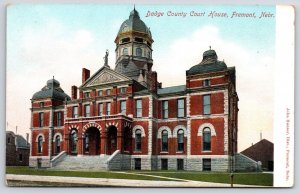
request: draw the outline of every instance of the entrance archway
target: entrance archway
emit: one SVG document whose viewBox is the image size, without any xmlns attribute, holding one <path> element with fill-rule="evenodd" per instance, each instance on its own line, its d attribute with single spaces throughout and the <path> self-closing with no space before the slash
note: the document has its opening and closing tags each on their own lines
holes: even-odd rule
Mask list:
<svg viewBox="0 0 300 193">
<path fill-rule="evenodd" d="M 84 154 L 91 155 L 99 155 L 100 153 L 100 133 L 98 129 L 94 127 L 91 127 L 87 129 L 84 135 L 83 144 L 83 148 Z"/>
<path fill-rule="evenodd" d="M 108 155 L 110 155 L 116 151 L 117 149 L 117 128 L 114 126 L 109 126 L 107 129 L 107 151 L 106 151 Z"/>
</svg>

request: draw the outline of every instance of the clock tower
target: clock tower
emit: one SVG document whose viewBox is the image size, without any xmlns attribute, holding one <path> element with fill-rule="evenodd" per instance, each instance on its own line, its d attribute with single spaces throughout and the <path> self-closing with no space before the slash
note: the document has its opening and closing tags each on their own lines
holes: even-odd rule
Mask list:
<svg viewBox="0 0 300 193">
<path fill-rule="evenodd" d="M 116 46 L 115 53 L 116 51 L 116 65 L 115 70 L 120 73 L 139 82 L 146 87 L 149 88 L 151 83 L 152 71 L 153 60 L 152 59 L 152 45 L 153 41 L 152 36 L 150 30 L 146 25 L 140 18 L 139 14 L 135 9 L 131 11 L 129 18 L 123 22 L 120 28 L 117 36 L 115 40 Z"/>
</svg>

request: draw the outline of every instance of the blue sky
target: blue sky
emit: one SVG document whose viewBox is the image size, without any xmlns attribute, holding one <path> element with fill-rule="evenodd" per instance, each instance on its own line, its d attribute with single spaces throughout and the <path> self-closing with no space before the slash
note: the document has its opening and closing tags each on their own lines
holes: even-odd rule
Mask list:
<svg viewBox="0 0 300 193">
<path fill-rule="evenodd" d="M 272 140 L 273 84 L 273 67 L 275 52 L 275 18 L 267 18 L 259 19 L 261 12 L 270 12 L 275 14 L 276 6 L 240 6 L 168 5 L 136 5 L 141 18 L 151 30 L 154 41 L 153 48 L 154 70 L 158 71 L 158 79 L 163 82 L 163 86 L 171 86 L 185 83 L 185 71 L 201 61 L 203 52 L 211 47 L 216 50 L 220 60 L 224 59 L 228 66 L 236 66 L 237 72 L 237 87 L 240 99 L 239 136 L 249 135 L 248 139 L 240 142 L 240 150 L 258 141 L 260 130 L 267 139 Z M 19 125 L 21 134 L 29 133 L 30 119 L 30 99 L 33 93 L 41 89 L 53 74 L 61 83 L 62 88 L 70 95 L 70 87 L 74 84 L 79 86 L 81 78 L 81 67 L 88 67 L 93 73 L 103 65 L 102 59 L 106 49 L 110 49 L 109 64 L 114 67 L 115 56 L 114 52 L 115 46 L 114 41 L 120 26 L 128 17 L 134 5 L 103 5 L 99 4 L 55 5 L 20 4 L 8 7 L 7 17 L 7 119 L 10 125 Z M 148 11 L 171 12 L 185 12 L 189 15 L 191 11 L 207 13 L 204 17 L 172 17 L 168 16 L 158 17 L 145 17 Z M 230 18 L 233 11 L 244 13 L 256 13 L 256 18 Z M 228 13 L 229 18 L 208 18 L 207 14 L 212 11 Z M 21 96 L 15 90 L 16 86 L 20 88 Z M 21 119 L 13 119 L 16 115 Z M 168 72 L 172 67 L 172 73 Z"/>
</svg>

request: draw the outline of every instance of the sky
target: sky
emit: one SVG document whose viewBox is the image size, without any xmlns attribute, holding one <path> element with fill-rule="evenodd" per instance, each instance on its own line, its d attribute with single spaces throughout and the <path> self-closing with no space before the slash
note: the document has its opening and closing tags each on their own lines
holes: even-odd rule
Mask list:
<svg viewBox="0 0 300 193">
<path fill-rule="evenodd" d="M 210 48 L 209 46 L 217 52 L 219 60 L 224 60 L 227 66 L 236 66 L 237 93 L 239 97 L 238 144 L 238 152 L 259 141 L 261 132 L 263 137 L 273 142 L 273 104 L 275 48 L 275 17 L 259 18 L 262 12 L 276 14 L 275 6 L 218 6 L 196 5 L 136 5 L 136 9 L 139 13 L 141 18 L 151 30 L 154 41 L 153 46 L 153 68 L 158 74 L 158 81 L 162 83 L 163 87 L 181 85 L 185 84 L 185 71 L 202 61 L 202 53 Z M 15 127 L 18 126 L 18 133 L 24 136 L 30 132 L 30 108 L 32 95 L 41 89 L 53 75 L 60 83 L 66 94 L 71 95 L 71 85 L 81 85 L 81 71 L 83 67 L 90 69 L 92 74 L 103 66 L 103 59 L 106 49 L 110 50 L 109 59 L 109 64 L 113 69 L 115 65 L 115 39 L 122 22 L 127 19 L 134 5 L 68 4 L 63 5 L 55 4 L 42 5 L 34 4 L 21 4 L 8 6 L 7 15 L 7 70 L 6 103 L 7 130 L 15 131 Z M 242 13 L 255 13 L 256 18 L 235 17 L 231 18 L 233 12 Z M 156 17 L 146 17 L 148 12 L 164 12 L 164 16 Z M 227 13 L 228 17 L 209 17 L 210 12 Z M 167 12 L 178 13 L 187 13 L 186 17 L 180 16 L 168 16 Z M 191 11 L 205 14 L 201 17 L 189 16 Z"/>
</svg>

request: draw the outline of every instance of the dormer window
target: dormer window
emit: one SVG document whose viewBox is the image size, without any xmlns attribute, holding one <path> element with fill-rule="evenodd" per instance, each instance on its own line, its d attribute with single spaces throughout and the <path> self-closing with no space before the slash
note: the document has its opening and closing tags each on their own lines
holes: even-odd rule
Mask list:
<svg viewBox="0 0 300 193">
<path fill-rule="evenodd" d="M 125 38 L 121 40 L 121 43 L 126 43 L 130 41 L 130 38 Z"/>
<path fill-rule="evenodd" d="M 98 96 L 103 96 L 103 90 L 99 90 L 98 92 Z"/>
<path fill-rule="evenodd" d="M 40 102 L 40 107 L 43 108 L 44 106 L 44 102 Z"/>
<path fill-rule="evenodd" d="M 206 87 L 210 86 L 211 84 L 209 79 L 205 79 L 203 82 L 203 86 Z"/>
<path fill-rule="evenodd" d="M 143 39 L 141 38 L 136 37 L 134 40 L 137 42 L 143 43 Z"/>
</svg>

